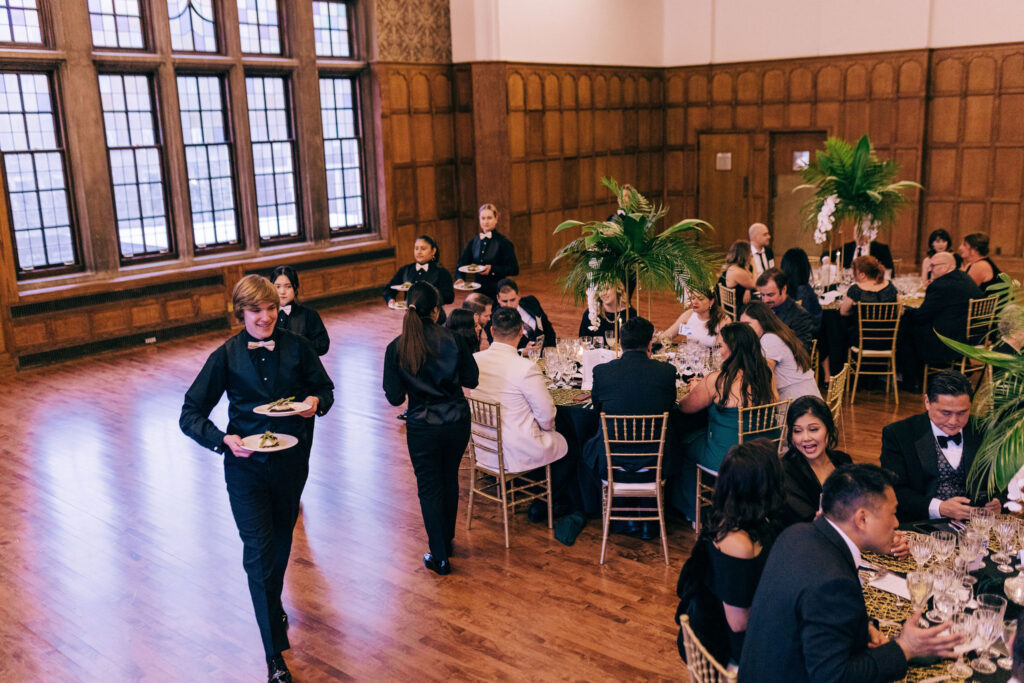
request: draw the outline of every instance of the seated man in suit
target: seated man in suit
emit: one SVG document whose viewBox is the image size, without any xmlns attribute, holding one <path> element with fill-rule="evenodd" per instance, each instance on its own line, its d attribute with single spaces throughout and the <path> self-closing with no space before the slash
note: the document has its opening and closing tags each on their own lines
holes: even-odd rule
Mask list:
<svg viewBox="0 0 1024 683">
<path fill-rule="evenodd" d="M 905 310 L 900 326 L 897 348 L 897 366 L 902 374 L 905 387 L 911 392 L 920 391 L 923 365 L 939 366 L 948 365 L 962 356 L 944 344 L 935 333 L 957 341 L 966 342 L 966 324 L 970 299 L 984 298 L 984 294 L 965 272 L 957 269 L 954 256 L 947 252 L 935 254 L 932 258 L 933 281 L 927 287 L 924 300 L 920 308 Z"/>
<path fill-rule="evenodd" d="M 621 326 L 619 334 L 622 357 L 594 367 L 591 397 L 594 410 L 611 415 L 649 415 L 672 411 L 676 402 L 675 369 L 671 364 L 651 359 L 651 351 L 654 329 L 652 323 L 641 317 L 633 317 Z M 600 489 L 600 479 L 607 479 L 607 465 L 602 432 L 598 433 L 587 441 L 583 448 L 583 466 L 581 470 L 581 480 L 585 487 Z M 672 476 L 678 468 L 677 458 L 670 458 L 673 431 L 670 427 L 666 436 L 662 473 L 663 479 Z M 645 524 L 640 535 L 652 537 L 657 534 L 656 525 L 652 530 L 650 524 Z M 650 477 L 645 474 L 637 474 L 638 481 L 650 481 Z M 642 468 L 643 462 L 630 462 L 631 467 Z M 625 475 L 617 474 L 618 478 L 626 479 Z"/>
<path fill-rule="evenodd" d="M 523 335 L 516 348 L 521 349 L 529 344 L 531 348 L 552 347 L 556 346 L 556 332 L 536 297 L 530 295 L 521 297 L 517 283 L 512 278 L 505 278 L 497 283 L 497 302 L 499 306 L 517 309 L 523 321 Z"/>
<path fill-rule="evenodd" d="M 788 278 L 779 268 L 770 268 L 757 278 L 756 285 L 762 301 L 770 307 L 783 323 L 790 327 L 809 352 L 817 332 L 811 315 L 794 299 L 788 296 Z"/>
<path fill-rule="evenodd" d="M 946 633 L 948 625 L 920 628 L 920 611 L 907 619 L 898 638 L 889 641 L 869 621 L 857 569 L 864 551 L 886 553 L 891 547 L 897 523 L 897 503 L 889 474 L 874 465 L 843 465 L 824 482 L 822 497 L 823 515 L 811 523 L 800 523 L 785 530 L 772 546 L 751 606 L 739 671 L 739 683 L 787 683 L 847 681 L 878 682 L 898 680 L 905 675 L 909 658 L 932 655 L 952 657 L 952 649 L 963 637 Z"/>
<path fill-rule="evenodd" d="M 762 223 L 755 223 L 748 227 L 748 240 L 750 244 L 752 256 L 751 260 L 755 276 L 759 276 L 767 270 L 775 267 L 773 251 L 770 245 L 772 237 L 768 227 Z"/>
<path fill-rule="evenodd" d="M 489 348 L 474 355 L 479 371 L 479 384 L 472 391 L 472 398 L 501 403 L 502 446 L 505 469 L 510 472 L 526 472 L 558 461 L 566 455 L 568 446 L 565 438 L 555 430 L 556 407 L 547 387 L 547 382 L 536 363 L 519 355 L 515 347 L 523 333 L 523 322 L 516 308 L 501 307 L 491 317 L 493 342 Z M 554 499 L 563 497 L 569 479 L 575 475 L 575 462 L 560 468 L 552 467 Z M 497 468 L 496 455 L 491 463 L 484 458 L 491 455 L 481 451 L 477 454 L 485 465 Z M 542 515 L 546 520 L 546 505 Z"/>
<path fill-rule="evenodd" d="M 880 261 L 884 268 L 893 273 L 894 265 L 889 246 L 876 240 L 871 240 L 869 236 L 862 233 L 858 230 L 856 234 L 856 240 L 844 243 L 842 251 L 842 268 L 847 269 L 851 268 L 854 260 L 860 256 L 869 255 L 874 257 Z"/>
<path fill-rule="evenodd" d="M 970 517 L 971 501 L 966 486 L 966 478 L 982 438 L 970 417 L 972 390 L 970 382 L 960 372 L 942 371 L 932 377 L 925 400 L 925 412 L 888 425 L 882 429 L 881 466 L 895 475 L 894 489 L 899 503 L 898 516 L 902 523 L 943 517 L 962 520 Z M 998 513 L 1001 505 L 999 499 L 986 502 L 985 506 Z"/>
</svg>

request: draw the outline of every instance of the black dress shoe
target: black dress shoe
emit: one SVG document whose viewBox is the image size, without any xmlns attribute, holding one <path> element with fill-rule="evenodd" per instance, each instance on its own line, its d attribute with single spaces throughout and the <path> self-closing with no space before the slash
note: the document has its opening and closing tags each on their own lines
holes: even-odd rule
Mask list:
<svg viewBox="0 0 1024 683">
<path fill-rule="evenodd" d="M 427 553 L 423 555 L 423 562 L 425 567 L 434 572 L 440 575 L 447 575 L 451 573 L 452 568 L 449 560 L 435 560 L 431 553 Z"/>
<path fill-rule="evenodd" d="M 638 537 L 640 533 L 640 526 L 637 522 L 625 520 L 612 520 L 609 524 L 609 532 L 611 533 Z"/>
<path fill-rule="evenodd" d="M 279 654 L 268 658 L 268 683 L 293 683 L 293 678 L 283 657 Z"/>
</svg>

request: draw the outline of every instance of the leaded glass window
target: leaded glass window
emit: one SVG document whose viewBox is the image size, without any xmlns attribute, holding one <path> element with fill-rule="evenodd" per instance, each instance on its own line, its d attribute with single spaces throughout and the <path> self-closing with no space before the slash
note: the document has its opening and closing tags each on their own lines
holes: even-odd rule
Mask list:
<svg viewBox="0 0 1024 683">
<path fill-rule="evenodd" d="M 216 31 L 213 0 L 168 0 L 168 11 L 170 23 L 172 48 L 176 51 L 201 52 L 217 52 Z"/>
<path fill-rule="evenodd" d="M 246 80 L 260 238 L 265 239 L 294 236 L 299 233 L 294 166 L 294 138 L 288 102 L 287 82 L 282 77 L 248 77 Z"/>
</svg>

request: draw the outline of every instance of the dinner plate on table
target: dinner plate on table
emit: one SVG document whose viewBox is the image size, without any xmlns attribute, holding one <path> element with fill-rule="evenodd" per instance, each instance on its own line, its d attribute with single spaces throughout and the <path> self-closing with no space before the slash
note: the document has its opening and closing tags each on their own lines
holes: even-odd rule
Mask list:
<svg viewBox="0 0 1024 683">
<path fill-rule="evenodd" d="M 274 435 L 278 440 L 278 444 L 274 446 L 260 446 L 260 441 L 264 434 L 255 434 L 242 438 L 242 446 L 248 450 L 262 452 L 273 452 L 286 450 L 295 446 L 298 442 L 297 437 L 287 434 L 275 433 Z"/>
<path fill-rule="evenodd" d="M 407 302 L 403 301 L 389 300 L 388 303 L 388 307 L 395 310 L 405 310 L 408 306 Z"/>
<path fill-rule="evenodd" d="M 255 413 L 271 417 L 276 417 L 293 416 L 305 411 L 312 407 L 307 404 L 293 401 L 288 404 L 289 410 L 285 411 L 277 410 L 271 410 L 271 404 L 264 404 L 253 409 Z"/>
<path fill-rule="evenodd" d="M 465 282 L 461 284 L 454 284 L 452 288 L 463 291 L 472 291 L 480 288 L 482 286 L 478 283 L 474 282 L 468 283 Z"/>
<path fill-rule="evenodd" d="M 461 272 L 471 274 L 479 273 L 483 270 L 484 266 L 473 264 L 469 264 L 462 266 L 458 267 L 458 271 Z"/>
</svg>

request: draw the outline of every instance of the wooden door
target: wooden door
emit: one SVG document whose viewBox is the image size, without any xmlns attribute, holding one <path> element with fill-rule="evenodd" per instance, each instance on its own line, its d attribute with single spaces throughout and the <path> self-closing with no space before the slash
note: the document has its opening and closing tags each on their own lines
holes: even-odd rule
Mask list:
<svg viewBox="0 0 1024 683">
<path fill-rule="evenodd" d="M 749 134 L 700 134 L 699 139 L 699 177 L 698 200 L 699 217 L 711 223 L 715 229 L 711 234 L 711 240 L 725 250 L 737 239 L 747 239 L 747 230 L 749 226 L 749 212 L 748 203 L 750 183 L 750 171 L 749 166 L 751 142 Z"/>
<path fill-rule="evenodd" d="M 822 149 L 826 136 L 825 132 L 782 132 L 771 134 L 771 156 L 772 160 L 770 228 L 772 233 L 776 264 L 780 263 L 782 255 L 788 248 L 799 247 L 805 250 L 813 264 L 823 249 L 814 243 L 813 228 L 807 228 L 803 221 L 803 207 L 813 196 L 813 190 L 808 189 L 793 193 L 793 189 L 804 183 L 800 170 L 813 158 L 817 150 Z"/>
</svg>

